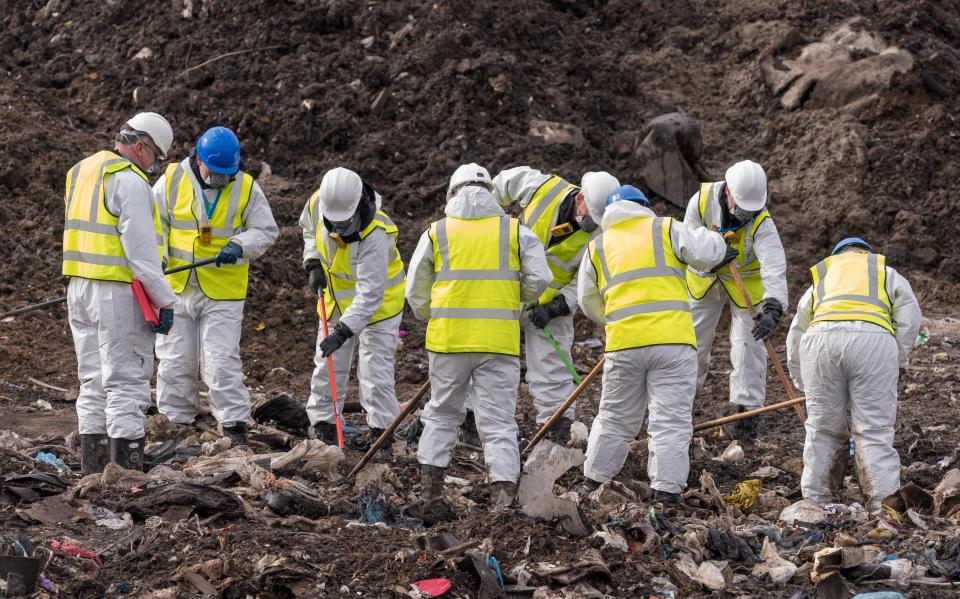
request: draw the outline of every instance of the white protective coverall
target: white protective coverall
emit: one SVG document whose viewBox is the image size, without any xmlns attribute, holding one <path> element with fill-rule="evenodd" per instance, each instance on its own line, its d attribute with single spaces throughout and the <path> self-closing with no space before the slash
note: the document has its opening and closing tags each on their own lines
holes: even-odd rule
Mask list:
<svg viewBox="0 0 960 599">
<path fill-rule="evenodd" d="M 380 307 L 387 285 L 388 266 L 394 249 L 394 242 L 382 228 L 376 228 L 363 239 L 352 244 L 355 260 L 351 259 L 351 267 L 356 278 L 356 295 L 343 315 L 336 308 L 328 322 L 328 329 L 331 333 L 336 323 L 341 321 L 354 333 L 332 356 L 338 394 L 337 410 L 342 413 L 349 382 L 349 377 L 355 351 L 359 354 L 357 372 L 361 405 L 367 413 L 367 424 L 372 428 L 386 429 L 400 413 L 395 391 L 395 355 L 398 345 L 402 313 L 372 324 L 367 324 Z M 321 355 L 320 342 L 324 339 L 322 320 L 319 325 L 315 353 L 315 367 L 311 381 L 311 392 L 306 407 L 310 422 L 313 426 L 320 422 L 335 423 L 327 362 Z M 319 208 L 315 209 L 312 217 L 306 204 L 298 222 L 303 229 L 304 246 L 303 261 L 322 258 L 316 244 L 317 219 L 323 219 Z M 320 222 L 329 257 L 333 256 L 337 247 Z M 381 195 L 376 193 L 376 209 L 380 209 L 382 202 Z"/>
<path fill-rule="evenodd" d="M 754 322 L 747 309 L 738 307 L 731 299 L 722 283 L 717 281 L 701 300 L 691 299 L 691 306 L 698 346 L 698 388 L 703 385 L 709 370 L 713 340 L 724 306 L 729 304 L 731 311 L 730 340 L 731 346 L 730 402 L 749 409 L 762 407 L 765 402 L 767 354 L 763 341 L 754 340 L 752 333 Z M 764 299 L 775 298 L 786 311 L 788 299 L 785 254 L 776 226 L 771 218 L 767 218 L 758 228 L 751 244 L 749 235 L 745 241 L 744 253 L 746 262 L 759 260 L 761 277 L 764 289 Z M 692 227 L 720 227 L 721 208 L 714 202 L 707 206 L 704 223 L 700 216 L 698 206 L 699 194 L 695 194 L 689 202 L 683 222 Z M 726 184 L 722 181 L 714 183 L 717 198 L 725 202 L 725 193 L 719 188 Z"/>
<path fill-rule="evenodd" d="M 526 366 L 526 381 L 537 413 L 536 420 L 539 426 L 544 424 L 556 411 L 574 390 L 575 384 L 569 372 L 542 330 L 535 327 L 524 309 L 521 313 L 521 323 L 524 333 L 524 346 Z M 500 172 L 494 179 L 495 189 L 505 197 L 498 198 L 501 204 L 518 203 L 524 210 L 539 187 L 553 176 L 527 166 L 519 166 Z M 559 292 L 564 298 L 570 311 L 568 315 L 555 317 L 549 321 L 547 327 L 562 351 L 570 357 L 574 338 L 573 320 L 577 305 L 577 274 Z M 576 401 L 563 415 L 571 421 L 575 418 Z M 576 271 L 583 254 L 582 251 L 573 262 Z"/>
<path fill-rule="evenodd" d="M 465 403 L 469 389 L 474 390 L 473 407 L 490 482 L 517 482 L 520 470 L 516 408 L 520 372 L 519 357 L 489 353 L 454 353 L 448 354 L 429 352 L 431 397 L 420 418 L 425 426 L 419 442 L 418 458 L 419 464 L 447 467 L 461 425 L 466 415 Z M 412 257 L 405 292 L 408 304 L 418 320 L 429 320 L 432 288 L 435 279 L 433 243 L 427 230 L 423 233 Z M 553 279 L 538 237 L 525 227 L 520 225 L 518 234 L 520 261 L 520 293 L 521 303 L 536 300 Z M 482 219 L 506 214 L 490 192 L 478 186 L 467 186 L 447 202 L 445 212 L 447 216 L 464 219 Z"/>
<path fill-rule="evenodd" d="M 78 363 L 80 390 L 76 404 L 80 434 L 104 434 L 117 439 L 139 439 L 144 437 L 144 412 L 151 402 L 150 379 L 153 369 L 153 335 L 134 298 L 130 284 L 72 277 L 68 286 L 67 303 Z M 177 298 L 162 272 L 153 217 L 153 202 L 149 183 L 130 169 L 124 169 L 108 177 L 105 184 L 105 201 L 109 212 L 119 215 L 118 231 L 125 256 L 135 277 L 140 280 L 153 305 L 159 307 L 173 306 Z"/>
<path fill-rule="evenodd" d="M 648 404 L 650 409 L 648 474 L 653 489 L 673 493 L 680 493 L 686 485 L 689 468 L 689 445 L 692 438 L 692 414 L 696 385 L 697 362 L 695 348 L 682 344 L 668 344 L 635 348 L 605 353 L 602 395 L 598 413 L 591 427 L 584 468 L 585 477 L 603 483 L 619 473 L 629 452 L 629 442 L 639 434 Z M 723 259 L 726 247 L 722 237 L 703 228 L 692 228 L 676 220 L 669 229 L 673 251 L 681 261 L 701 270 L 709 270 Z M 587 317 L 598 323 L 604 323 L 605 300 L 598 286 L 598 276 L 588 253 L 581 262 L 578 289 L 579 306 Z M 655 217 L 653 211 L 635 202 L 619 201 L 607 207 L 601 221 L 602 230 L 623 221 L 644 216 Z"/>
<path fill-rule="evenodd" d="M 830 502 L 845 473 L 849 438 L 852 431 L 861 490 L 866 498 L 866 507 L 871 510 L 879 509 L 881 501 L 900 487 L 900 459 L 893 445 L 897 405 L 897 387 L 900 368 L 906 367 L 920 327 L 922 317 L 919 305 L 908 281 L 891 267 L 886 267 L 886 291 L 892 303 L 892 319 L 896 336 L 877 324 L 861 321 L 841 321 L 819 322 L 810 328 L 813 317 L 813 289 L 809 286 L 801 298 L 788 333 L 787 354 L 789 371 L 796 386 L 806 397 L 807 414 L 801 489 L 804 498 L 822 504 Z"/>
<path fill-rule="evenodd" d="M 248 390 L 245 386 L 239 348 L 245 300 L 224 301 L 211 299 L 200 289 L 195 272 L 191 270 L 186 287 L 178 296 L 174 326 L 168 335 L 157 335 L 156 352 L 159 363 L 157 377 L 157 408 L 173 422 L 188 425 L 193 423 L 199 411 L 197 380 L 198 367 L 203 381 L 208 386 L 211 411 L 219 423 L 226 426 L 247 422 L 250 418 L 251 404 Z M 239 264 L 257 259 L 275 242 L 279 231 L 266 197 L 258 184 L 254 182 L 242 218 L 243 231 L 230 239 L 243 247 L 243 256 L 238 260 Z M 216 200 L 220 190 L 202 188 L 193 171 L 188 156 L 181 165 L 195 192 L 194 214 L 204 212 L 204 196 L 208 202 Z M 158 204 L 164 236 L 168 235 L 170 219 L 166 194 L 166 174 L 154 185 L 153 192 Z M 212 265 L 200 268 L 217 268 Z"/>
</svg>

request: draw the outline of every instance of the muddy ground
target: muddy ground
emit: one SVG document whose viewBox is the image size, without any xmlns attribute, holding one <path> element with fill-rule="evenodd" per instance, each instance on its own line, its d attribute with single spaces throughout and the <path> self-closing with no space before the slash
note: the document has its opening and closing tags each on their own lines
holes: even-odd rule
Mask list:
<svg viewBox="0 0 960 599">
<path fill-rule="evenodd" d="M 131 3 L 50 0 L 12 3 L 0 16 L 0 185 L 0 310 L 12 309 L 63 294 L 59 272 L 64 172 L 78 159 L 109 144 L 119 124 L 139 109 L 165 113 L 175 128 L 174 160 L 184 155 L 204 128 L 219 123 L 236 129 L 243 145 L 244 168 L 259 176 L 282 232 L 275 247 L 252 267 L 242 347 L 247 383 L 257 393 L 285 390 L 306 398 L 318 321 L 300 264 L 299 212 L 326 169 L 339 165 L 355 168 L 379 190 L 401 230 L 400 249 L 406 259 L 426 224 L 441 215 L 446 180 L 460 162 L 478 161 L 492 171 L 525 163 L 577 180 L 584 171 L 602 169 L 644 186 L 634 151 L 651 117 L 683 110 L 700 121 L 705 145 L 700 167 L 717 178 L 731 161 L 749 157 L 765 165 L 770 181 L 770 207 L 787 249 L 792 302 L 806 286 L 807 271 L 840 236 L 866 236 L 913 285 L 927 317 L 958 317 L 955 299 L 960 281 L 953 183 L 960 168 L 957 158 L 960 18 L 957 3 L 818 1 L 799 3 L 574 1 L 487 2 L 464 9 L 453 3 L 170 0 L 145 10 Z M 288 554 L 306 565 L 302 593 L 332 594 L 345 585 L 360 596 L 391 596 L 396 586 L 436 575 L 451 578 L 460 597 L 475 592 L 474 578 L 426 560 L 394 561 L 395 552 L 414 545 L 406 529 L 345 528 L 357 511 L 308 523 L 246 517 L 187 530 L 172 523 L 153 539 L 105 561 L 97 576 L 57 556 L 46 573 L 68 596 L 112 594 L 125 582 L 133 595 L 167 587 L 176 568 L 226 554 L 237 557 L 230 576 L 246 582 L 263 576 L 253 566 L 263 554 Z M 66 435 L 76 423 L 69 400 L 29 379 L 72 390 L 77 387 L 72 343 L 63 308 L 0 323 L 0 414 L 5 428 L 29 437 Z M 897 441 L 904 467 L 920 462 L 903 477 L 931 491 L 945 470 L 936 465 L 960 446 L 956 347 L 942 336 L 919 349 L 902 385 Z M 462 541 L 489 537 L 505 571 L 526 560 L 564 563 L 599 541 L 578 539 L 515 515 L 488 516 L 466 512 L 446 528 Z M 691 489 L 706 468 L 724 493 L 760 465 L 772 464 L 785 472 L 766 484 L 796 494 L 803 433 L 791 412 L 764 417 L 759 445 L 745 463 L 727 467 L 694 452 Z M 652 577 L 664 572 L 664 556 L 602 550 L 613 577 L 593 583 L 615 597 L 653 592 Z M 8 505 L 1 513 L 4 532 L 22 529 L 35 540 L 67 535 L 98 551 L 127 536 L 87 522 L 50 528 L 29 525 Z M 407 400 L 427 375 L 422 328 L 407 312 L 397 374 L 399 396 Z M 711 377 L 698 397 L 696 421 L 726 414 L 727 345 L 719 334 Z M 845 26 L 872 39 L 867 45 L 848 43 L 846 67 L 801 64 L 808 47 Z M 555 144 L 530 134 L 531 118 L 566 123 L 582 131 L 581 143 Z M 776 588 L 759 581 L 738 584 L 732 595 L 785 596 L 813 588 L 807 580 Z M 409 455 L 395 464 L 404 486 L 396 501 L 417 491 L 415 462 Z M 579 370 L 586 373 L 600 356 L 598 349 L 579 345 L 573 354 Z M 643 480 L 645 450 L 639 446 L 624 472 Z M 909 53 L 909 68 L 887 72 L 884 61 L 897 51 Z M 577 341 L 603 336 L 599 327 L 580 321 Z M 779 74 L 804 67 L 807 75 L 780 86 Z M 481 481 L 475 469 L 459 464 L 450 473 Z M 786 398 L 776 379 L 769 377 L 770 401 Z M 706 446 L 716 456 L 726 440 L 708 436 Z M 588 424 L 595 408 L 585 401 L 577 413 Z M 942 588 L 907 588 L 915 596 L 936 595 Z M 658 200 L 658 211 L 679 217 L 679 208 Z M 519 415 L 530 433 L 529 406 L 522 402 Z M 707 592 L 695 585 L 680 589 L 686 597 Z M 36 408 L 38 398 L 51 402 L 51 412 Z M 324 493 L 354 493 L 319 484 Z M 783 348 L 784 324 L 774 343 Z"/>
</svg>

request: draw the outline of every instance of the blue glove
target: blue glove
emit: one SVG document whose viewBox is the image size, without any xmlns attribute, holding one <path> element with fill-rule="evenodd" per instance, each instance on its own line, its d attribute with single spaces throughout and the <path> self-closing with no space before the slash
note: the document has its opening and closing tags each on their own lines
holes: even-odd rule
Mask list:
<svg viewBox="0 0 960 599">
<path fill-rule="evenodd" d="M 243 247 L 232 241 L 230 241 L 221 249 L 215 258 L 215 264 L 218 268 L 223 264 L 231 265 L 236 263 L 238 259 L 243 256 Z"/>
<path fill-rule="evenodd" d="M 174 319 L 174 308 L 160 308 L 158 316 L 159 323 L 155 325 L 151 325 L 152 332 L 158 334 L 168 334 L 173 325 Z"/>
</svg>

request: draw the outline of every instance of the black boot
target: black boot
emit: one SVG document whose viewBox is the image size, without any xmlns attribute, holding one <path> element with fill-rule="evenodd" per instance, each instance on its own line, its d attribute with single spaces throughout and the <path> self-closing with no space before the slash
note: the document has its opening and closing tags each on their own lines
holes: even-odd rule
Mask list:
<svg viewBox="0 0 960 599">
<path fill-rule="evenodd" d="M 653 501 L 661 503 L 665 507 L 671 507 L 675 508 L 680 506 L 681 503 L 680 494 L 658 490 L 654 490 L 653 497 Z"/>
<path fill-rule="evenodd" d="M 571 426 L 573 421 L 567 418 L 561 418 L 547 433 L 547 438 L 556 443 L 564 446 L 568 444 L 571 439 Z"/>
<path fill-rule="evenodd" d="M 754 448 L 757 435 L 758 417 L 754 416 L 736 421 L 734 429 L 734 438 L 740 441 L 741 446 L 745 449 Z M 738 414 L 750 410 L 743 406 L 738 406 Z"/>
<path fill-rule="evenodd" d="M 134 439 L 110 438 L 110 460 L 123 468 L 131 470 L 143 471 L 144 451 L 145 438 Z"/>
<path fill-rule="evenodd" d="M 429 526 L 443 520 L 449 516 L 449 508 L 445 503 L 442 497 L 446 469 L 428 465 L 421 465 L 421 484 L 422 488 L 421 497 L 408 506 L 407 513 L 415 518 L 423 520 L 425 525 Z"/>
<path fill-rule="evenodd" d="M 80 434 L 81 456 L 81 475 L 87 475 L 102 472 L 103 469 L 110 460 L 110 445 L 108 436 L 105 434 Z"/>
<path fill-rule="evenodd" d="M 319 440 L 328 445 L 337 445 L 338 443 L 336 428 L 335 424 L 320 421 L 310 427 L 309 432 L 309 436 Z"/>
<path fill-rule="evenodd" d="M 231 440 L 231 447 L 235 447 L 241 445 L 246 445 L 248 440 L 247 437 L 247 424 L 244 422 L 238 422 L 230 425 L 222 425 L 223 435 L 227 437 Z"/>
<path fill-rule="evenodd" d="M 372 427 L 350 440 L 350 446 L 360 451 L 367 451 L 380 437 L 384 433 L 386 429 Z M 380 447 L 377 453 L 384 452 L 389 453 L 395 437 L 391 434 Z"/>
<path fill-rule="evenodd" d="M 583 481 L 572 490 L 582 498 L 588 495 L 600 487 L 602 483 L 598 481 L 585 477 Z"/>
<path fill-rule="evenodd" d="M 516 495 L 516 484 L 508 481 L 498 481 L 490 483 L 490 499 L 491 511 L 500 511 L 509 508 L 512 504 Z"/>
</svg>

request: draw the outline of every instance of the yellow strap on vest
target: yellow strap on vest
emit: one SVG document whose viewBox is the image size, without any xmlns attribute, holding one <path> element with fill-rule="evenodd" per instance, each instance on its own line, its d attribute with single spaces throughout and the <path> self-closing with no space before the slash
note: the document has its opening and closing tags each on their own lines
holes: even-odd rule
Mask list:
<svg viewBox="0 0 960 599">
<path fill-rule="evenodd" d="M 810 269 L 813 282 L 813 318 L 811 326 L 820 322 L 835 321 L 865 321 L 881 326 L 895 335 L 892 319 L 892 304 L 886 290 L 885 257 L 878 254 L 858 252 L 847 252 L 827 258 Z"/>
</svg>

